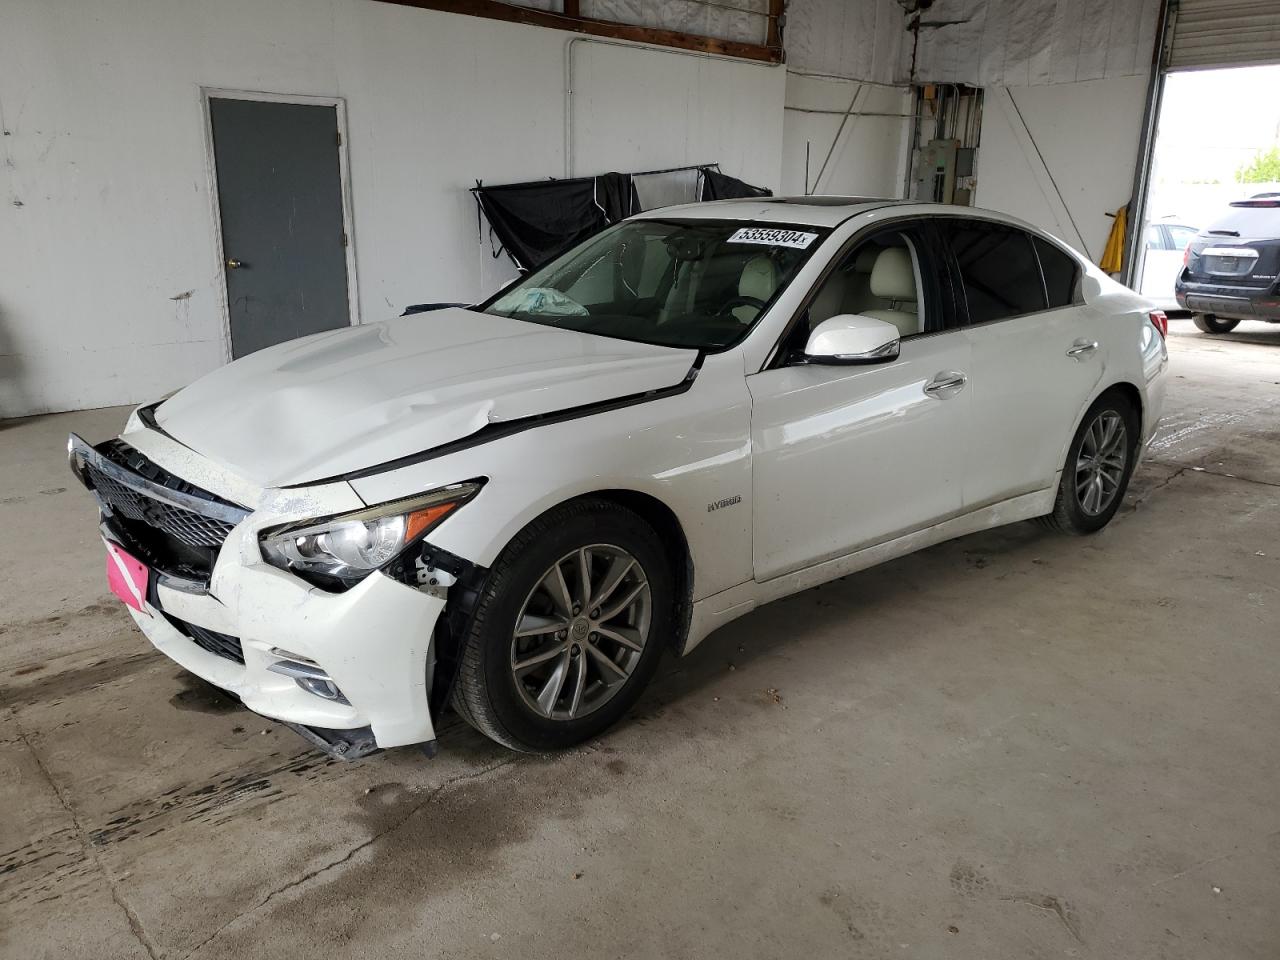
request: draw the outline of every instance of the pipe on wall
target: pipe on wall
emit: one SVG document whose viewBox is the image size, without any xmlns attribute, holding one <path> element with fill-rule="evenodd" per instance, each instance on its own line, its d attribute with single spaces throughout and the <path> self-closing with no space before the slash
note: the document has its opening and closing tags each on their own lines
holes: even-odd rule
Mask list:
<svg viewBox="0 0 1280 960">
<path fill-rule="evenodd" d="M 855 87 L 854 92 L 848 107 L 844 112 L 841 121 L 812 186 L 813 193 L 817 192 L 830 160 L 850 118 L 854 113 L 854 108 L 866 88 L 860 84 Z"/>
<path fill-rule="evenodd" d="M 915 114 L 875 111 L 851 111 L 832 109 L 806 108 L 787 105 L 783 109 L 788 111 L 811 114 L 858 117 L 863 116 L 911 119 L 919 115 Z"/>
</svg>

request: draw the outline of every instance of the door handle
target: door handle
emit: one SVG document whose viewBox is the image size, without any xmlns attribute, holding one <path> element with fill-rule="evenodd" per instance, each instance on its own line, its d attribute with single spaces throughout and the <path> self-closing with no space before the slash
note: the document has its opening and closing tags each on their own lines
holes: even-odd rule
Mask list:
<svg viewBox="0 0 1280 960">
<path fill-rule="evenodd" d="M 244 262 L 238 259 L 232 258 L 228 258 L 225 262 L 227 269 L 237 269 L 247 266 Z"/>
<path fill-rule="evenodd" d="M 1079 361 L 1090 356 L 1098 349 L 1099 345 L 1097 341 L 1089 341 L 1081 339 L 1074 342 L 1071 348 L 1066 351 L 1066 355 L 1074 360 Z"/>
<path fill-rule="evenodd" d="M 939 399 L 947 399 L 956 395 L 963 389 L 967 382 L 967 377 L 963 372 L 955 371 L 942 371 L 924 386 L 924 391 L 927 395 Z"/>
</svg>

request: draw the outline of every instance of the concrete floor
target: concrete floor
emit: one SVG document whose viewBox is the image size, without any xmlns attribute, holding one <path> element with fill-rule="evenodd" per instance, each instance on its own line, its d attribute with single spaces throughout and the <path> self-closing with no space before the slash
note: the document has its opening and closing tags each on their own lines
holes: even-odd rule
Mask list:
<svg viewBox="0 0 1280 960">
<path fill-rule="evenodd" d="M 567 957 L 1274 958 L 1280 954 L 1280 326 L 1251 325 L 1212 340 L 1175 321 L 1172 381 L 1164 430 L 1115 524 L 1093 539 L 1057 538 L 1028 523 L 953 542 L 770 606 L 714 635 L 689 659 L 669 662 L 630 720 L 602 740 L 563 756 L 536 759 L 505 753 L 451 719 L 436 761 L 400 749 L 346 765 L 316 756 L 292 733 L 246 711 L 153 652 L 105 590 L 92 506 L 65 470 L 61 444 L 69 428 L 103 440 L 122 425 L 120 409 L 0 423 L 0 955 L 7 957 Z"/>
</svg>

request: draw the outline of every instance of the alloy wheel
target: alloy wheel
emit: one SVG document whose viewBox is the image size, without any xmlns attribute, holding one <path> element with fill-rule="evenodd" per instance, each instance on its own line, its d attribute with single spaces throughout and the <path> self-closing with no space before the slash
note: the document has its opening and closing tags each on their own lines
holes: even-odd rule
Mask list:
<svg viewBox="0 0 1280 960">
<path fill-rule="evenodd" d="M 510 650 L 510 666 L 517 690 L 528 707 L 544 718 L 573 721 L 597 711 L 619 691 L 635 669 L 649 639 L 652 610 L 651 592 L 643 568 L 629 552 L 611 544 L 592 544 L 565 555 L 545 572 L 523 603 L 515 623 Z"/>
<path fill-rule="evenodd" d="M 1077 499 L 1083 512 L 1090 516 L 1099 516 L 1109 509 L 1122 487 L 1129 454 L 1125 421 L 1115 410 L 1103 410 L 1094 419 L 1082 438 L 1075 465 L 1075 487 Z"/>
</svg>

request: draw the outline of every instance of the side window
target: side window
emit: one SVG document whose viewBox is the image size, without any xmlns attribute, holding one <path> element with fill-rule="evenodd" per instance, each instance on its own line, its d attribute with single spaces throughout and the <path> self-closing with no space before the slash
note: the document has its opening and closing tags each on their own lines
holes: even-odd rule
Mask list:
<svg viewBox="0 0 1280 960">
<path fill-rule="evenodd" d="M 1147 225 L 1145 233 L 1145 247 L 1149 250 L 1161 250 L 1166 248 L 1164 236 L 1159 226 L 1154 224 Z"/>
<path fill-rule="evenodd" d="M 840 314 L 861 314 L 897 325 L 903 338 L 955 329 L 962 325 L 954 303 L 949 267 L 937 233 L 930 222 L 908 221 L 859 238 L 839 253 L 788 328 L 770 365 L 777 366 L 792 362 L 803 351 L 810 332 L 822 322 Z"/>
<path fill-rule="evenodd" d="M 859 241 L 843 253 L 812 296 L 803 325 L 807 332 L 831 317 L 841 314 L 860 314 L 893 323 L 904 337 L 940 331 L 956 324 L 942 297 L 939 274 L 945 267 L 935 249 L 931 232 L 914 228 L 888 229 Z"/>
<path fill-rule="evenodd" d="M 860 243 L 845 253 L 817 290 L 809 306 L 807 327 L 811 330 L 824 321 L 839 314 L 860 314 L 893 323 L 904 337 L 924 332 L 929 321 L 921 293 L 918 246 L 907 233 L 894 231 L 880 234 Z"/>
<path fill-rule="evenodd" d="M 1034 237 L 1034 242 L 1044 278 L 1050 309 L 1069 306 L 1076 302 L 1076 290 L 1079 272 L 1079 267 L 1073 258 L 1051 243 L 1039 237 Z"/>
<path fill-rule="evenodd" d="M 1179 225 L 1168 225 L 1167 228 L 1171 238 L 1174 249 L 1181 251 L 1197 236 L 1197 231 L 1190 227 Z"/>
<path fill-rule="evenodd" d="M 959 221 L 943 225 L 959 267 L 963 289 L 968 305 L 969 323 L 978 324 L 1047 309 L 1045 289 L 1031 236 L 1019 230 L 999 224 L 970 221 Z"/>
</svg>

